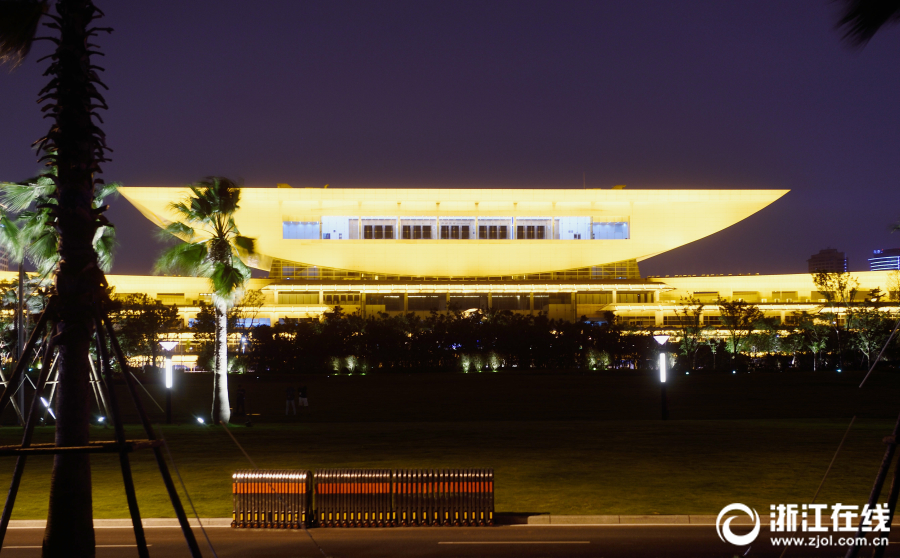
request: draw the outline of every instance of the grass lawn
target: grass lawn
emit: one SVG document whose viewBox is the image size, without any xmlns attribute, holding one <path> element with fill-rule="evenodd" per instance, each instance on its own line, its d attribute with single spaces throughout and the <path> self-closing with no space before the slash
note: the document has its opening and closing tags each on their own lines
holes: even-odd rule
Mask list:
<svg viewBox="0 0 900 558">
<path fill-rule="evenodd" d="M 233 433 L 261 468 L 377 467 L 382 468 L 494 467 L 497 511 L 567 514 L 716 514 L 726 503 L 743 502 L 764 513 L 770 503 L 802 503 L 810 500 L 854 411 L 859 417 L 818 501 L 864 504 L 883 453 L 882 438 L 890 433 L 900 402 L 900 377 L 886 372 L 875 378 L 871 389 L 855 390 L 859 374 L 775 374 L 677 378 L 670 389 L 672 421 L 657 421 L 659 388 L 647 377 L 528 374 L 462 375 L 391 375 L 343 378 L 306 377 L 313 413 L 298 420 L 282 415 L 285 378 L 243 379 L 251 397 L 254 427 L 234 426 Z M 186 379 L 177 402 L 181 424 L 161 427 L 200 516 L 223 517 L 231 514 L 230 473 L 250 465 L 221 427 L 198 426 L 191 416 L 208 408 L 208 377 Z M 95 518 L 128 517 L 117 457 L 93 456 Z M 171 517 L 172 513 L 150 451 L 131 455 L 142 514 L 146 517 Z M 45 518 L 51 458 L 30 458 L 13 518 Z M 22 429 L 12 426 L 0 428 L 0 444 L 17 443 Z M 14 460 L 7 457 L 0 466 L 0 483 L 8 484 Z M 41 427 L 35 441 L 52 441 L 52 427 Z M 96 438 L 111 438 L 111 430 L 96 428 Z M 141 438 L 141 430 L 129 425 L 128 437 Z"/>
</svg>

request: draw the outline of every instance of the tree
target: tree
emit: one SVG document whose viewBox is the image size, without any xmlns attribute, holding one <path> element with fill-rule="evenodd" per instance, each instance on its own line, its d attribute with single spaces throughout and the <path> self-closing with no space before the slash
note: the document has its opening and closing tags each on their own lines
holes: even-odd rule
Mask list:
<svg viewBox="0 0 900 558">
<path fill-rule="evenodd" d="M 222 177 L 208 177 L 190 187 L 191 195 L 183 201 L 170 204 L 169 209 L 180 219 L 163 228 L 163 235 L 177 238 L 184 241 L 165 250 L 156 263 L 156 271 L 206 277 L 210 282 L 216 323 L 215 330 L 212 419 L 214 423 L 230 421 L 230 410 L 227 381 L 228 365 L 227 353 L 228 311 L 242 292 L 244 285 L 251 275 L 250 268 L 240 259 L 254 254 L 255 241 L 240 234 L 233 217 L 239 208 L 240 189 L 233 181 Z"/>
<path fill-rule="evenodd" d="M 756 305 L 740 300 L 729 301 L 719 298 L 717 304 L 720 310 L 722 325 L 729 333 L 732 356 L 733 362 L 738 353 L 743 339 L 752 332 L 756 322 L 763 318 L 763 314 Z"/>
<path fill-rule="evenodd" d="M 850 343 L 852 347 L 860 351 L 866 359 L 866 369 L 870 368 L 872 357 L 881 349 L 891 332 L 891 323 L 877 308 L 869 306 L 862 306 L 855 311 L 848 326 L 850 333 Z"/>
<path fill-rule="evenodd" d="M 836 335 L 839 367 L 843 367 L 843 350 L 841 334 L 841 325 L 837 310 L 841 306 L 846 314 L 846 321 L 848 325 L 852 318 L 852 310 L 851 305 L 856 295 L 859 285 L 858 280 L 850 276 L 849 272 L 820 272 L 813 273 L 813 281 L 820 293 L 824 296 L 829 307 L 829 311 L 826 315 L 831 323 Z"/>
<path fill-rule="evenodd" d="M 679 344 L 679 348 L 681 352 L 685 357 L 690 359 L 690 367 L 693 371 L 696 367 L 696 356 L 699 349 L 704 343 L 702 333 L 704 329 L 701 323 L 702 312 L 704 305 L 700 300 L 690 297 L 682 297 L 679 301 L 679 308 L 676 309 L 676 315 L 678 319 L 678 327 L 681 332 L 681 340 Z"/>
<path fill-rule="evenodd" d="M 159 349 L 160 334 L 168 330 L 179 328 L 182 323 L 175 305 L 167 306 L 145 294 L 129 294 L 118 301 L 110 315 L 117 328 L 118 339 L 124 351 L 129 357 L 140 356 L 146 357 L 152 366 L 156 366 Z"/>
<path fill-rule="evenodd" d="M 58 331 L 66 332 L 57 339 L 59 376 L 55 441 L 57 446 L 83 446 L 88 444 L 90 419 L 89 349 L 94 331 L 94 319 L 107 299 L 105 289 L 106 281 L 93 245 L 97 230 L 108 223 L 102 213 L 104 208 L 93 208 L 94 186 L 104 182 L 95 176 L 101 172 L 100 164 L 107 160 L 105 135 L 95 123 L 96 108 L 108 108 L 97 88 L 100 68 L 91 62 L 92 55 L 97 53 L 92 37 L 108 29 L 95 26 L 94 21 L 103 15 L 90 0 L 58 0 L 48 26 L 59 34 L 50 39 L 55 45 L 46 74 L 51 78 L 39 99 L 52 123 L 46 136 L 37 142 L 41 159 L 57 169 L 53 199 L 58 203 L 48 211 L 58 237 L 59 260 L 55 277 L 56 312 L 50 321 Z M 75 557 L 95 555 L 89 454 L 55 454 L 51 477 L 48 519 L 43 542 L 43 555 Z M 48 11 L 48 2 L 26 1 L 0 2 L 0 59 L 17 64 L 28 53 L 40 20 Z"/>
<path fill-rule="evenodd" d="M 819 317 L 804 311 L 798 314 L 798 323 L 799 331 L 803 339 L 803 346 L 812 353 L 813 359 L 813 371 L 817 370 L 818 355 L 822 350 L 826 348 L 828 340 L 828 328 Z"/>
<path fill-rule="evenodd" d="M 54 197 L 57 170 L 51 166 L 43 173 L 18 183 L 0 182 L 0 243 L 10 256 L 11 260 L 21 265 L 26 259 L 35 267 L 39 277 L 49 277 L 59 264 L 59 234 L 54 225 L 53 210 L 58 201 Z M 107 224 L 99 226 L 91 242 L 98 256 L 98 264 L 105 273 L 111 270 L 116 242 L 114 226 Z M 120 183 L 99 183 L 94 185 L 92 208 L 96 211 L 104 207 L 104 200 L 110 196 L 117 196 Z"/>
</svg>

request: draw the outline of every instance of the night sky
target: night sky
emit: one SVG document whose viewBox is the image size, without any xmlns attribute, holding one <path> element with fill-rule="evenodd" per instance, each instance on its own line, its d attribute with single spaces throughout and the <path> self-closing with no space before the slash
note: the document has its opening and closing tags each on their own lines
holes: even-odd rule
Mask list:
<svg viewBox="0 0 900 558">
<path fill-rule="evenodd" d="M 726 231 L 641 263 L 643 274 L 760 273 L 805 273 L 808 256 L 827 246 L 846 251 L 852 270 L 864 270 L 872 248 L 900 247 L 900 233 L 889 233 L 900 213 L 900 28 L 887 28 L 862 51 L 846 47 L 835 27 L 839 5 L 826 1 L 712 1 L 470 2 L 153 1 L 95 0 L 116 32 L 99 38 L 110 109 L 102 114 L 113 161 L 105 165 L 103 178 L 130 186 L 184 185 L 212 173 L 240 179 L 249 187 L 275 185 L 349 187 L 517 187 L 572 188 L 625 185 L 629 188 L 786 188 L 793 191 L 768 208 Z M 47 131 L 35 98 L 42 85 L 48 43 L 39 43 L 19 69 L 0 72 L 0 180 L 22 180 L 40 169 L 29 145 Z M 155 228 L 121 198 L 108 214 L 118 229 L 121 245 L 113 273 L 148 273 L 161 246 L 152 238 Z"/>
</svg>

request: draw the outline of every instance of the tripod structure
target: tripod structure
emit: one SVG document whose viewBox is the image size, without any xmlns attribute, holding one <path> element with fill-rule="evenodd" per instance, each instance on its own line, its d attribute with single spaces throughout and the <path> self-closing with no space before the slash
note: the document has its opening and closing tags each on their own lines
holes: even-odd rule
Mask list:
<svg viewBox="0 0 900 558">
<path fill-rule="evenodd" d="M 135 534 L 139 557 L 150 558 L 138 506 L 128 454 L 139 449 L 152 449 L 164 483 L 192 557 L 201 558 L 199 547 L 190 526 L 162 452 L 163 441 L 157 438 L 137 392 L 136 381 L 127 369 L 127 363 L 111 322 L 105 312 L 98 312 L 93 319 L 96 332 L 95 338 L 100 365 L 100 372 L 91 361 L 91 381 L 96 397 L 113 425 L 115 439 L 111 441 L 94 441 L 85 446 L 59 447 L 52 443 L 32 444 L 33 433 L 40 413 L 40 395 L 48 381 L 53 365 L 55 349 L 53 326 L 44 339 L 44 351 L 35 393 L 28 410 L 21 446 L 0 446 L 0 456 L 16 456 L 17 460 L 5 505 L 0 520 L 0 548 L 4 540 L 28 456 L 68 453 L 118 453 L 122 471 L 124 487 Z M 107 336 L 116 358 L 123 370 L 124 379 L 146 435 L 146 439 L 126 440 L 113 380 L 112 369 L 107 349 Z M 57 304 L 54 295 L 42 313 L 9 378 L 0 398 L 0 413 L 11 401 L 11 395 L 23 376 L 27 359 L 23 356 L 31 354 L 56 310 Z M 21 415 L 26 409 L 19 409 Z"/>
</svg>

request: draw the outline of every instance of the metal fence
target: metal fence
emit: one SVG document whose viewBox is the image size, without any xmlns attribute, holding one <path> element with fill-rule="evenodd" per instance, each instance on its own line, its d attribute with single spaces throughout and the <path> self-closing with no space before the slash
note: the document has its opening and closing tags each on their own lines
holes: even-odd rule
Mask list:
<svg viewBox="0 0 900 558">
<path fill-rule="evenodd" d="M 293 470 L 240 470 L 233 474 L 234 515 L 232 526 L 258 528 L 296 528 L 314 523 L 324 527 L 451 526 L 484 526 L 493 524 L 494 498 L 493 469 L 406 469 L 393 471 L 386 469 L 322 469 L 313 475 L 307 471 Z M 311 513 L 313 479 L 315 484 L 315 512 Z"/>
<path fill-rule="evenodd" d="M 369 527 L 393 525 L 391 494 L 391 471 L 386 469 L 324 469 L 316 472 L 316 517 L 319 525 L 325 527 Z"/>
<path fill-rule="evenodd" d="M 397 526 L 445 526 L 454 525 L 477 526 L 492 525 L 494 504 L 493 483 L 493 469 L 415 469 L 411 470 L 397 470 L 394 474 L 394 508 Z"/>
<path fill-rule="evenodd" d="M 232 474 L 233 504 L 233 526 L 244 528 L 298 528 L 304 526 L 310 518 L 309 513 L 311 502 L 311 486 L 312 476 L 309 471 L 297 470 L 238 470 Z"/>
</svg>

